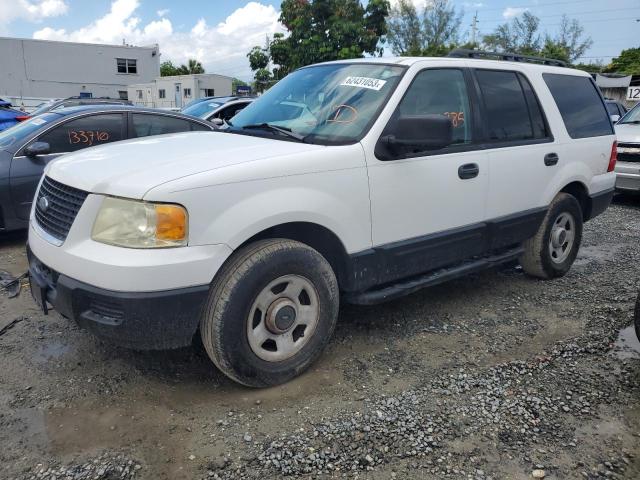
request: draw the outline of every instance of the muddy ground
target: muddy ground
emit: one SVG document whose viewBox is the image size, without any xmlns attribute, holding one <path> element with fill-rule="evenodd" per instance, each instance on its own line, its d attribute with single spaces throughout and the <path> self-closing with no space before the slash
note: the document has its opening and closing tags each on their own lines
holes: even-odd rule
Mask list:
<svg viewBox="0 0 640 480">
<path fill-rule="evenodd" d="M 377 307 L 343 306 L 334 339 L 320 361 L 299 379 L 269 390 L 251 390 L 232 383 L 213 367 L 200 346 L 172 352 L 137 353 L 105 345 L 55 313 L 43 317 L 26 291 L 16 300 L 0 294 L 0 328 L 18 319 L 0 338 L 0 478 L 120 479 L 280 478 L 287 475 L 311 478 L 468 478 L 523 479 L 542 469 L 546 478 L 640 478 L 640 347 L 630 328 L 633 304 L 640 288 L 640 199 L 619 198 L 605 214 L 586 225 L 581 253 L 567 277 L 546 282 L 529 278 L 515 265 L 465 278 Z M 0 268 L 18 274 L 26 269 L 23 234 L 0 237 Z"/>
</svg>

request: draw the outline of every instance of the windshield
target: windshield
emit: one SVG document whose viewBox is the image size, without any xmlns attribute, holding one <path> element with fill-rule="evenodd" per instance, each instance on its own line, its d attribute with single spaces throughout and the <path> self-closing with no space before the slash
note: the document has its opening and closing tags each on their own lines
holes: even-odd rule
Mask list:
<svg viewBox="0 0 640 480">
<path fill-rule="evenodd" d="M 623 116 L 618 123 L 619 124 L 632 123 L 640 123 L 640 108 L 637 107 L 640 103 L 637 105 Z"/>
<path fill-rule="evenodd" d="M 16 125 L 10 128 L 0 132 L 0 149 L 8 147 L 15 143 L 15 142 L 26 138 L 47 124 L 60 117 L 59 115 L 51 113 L 48 113 L 32 118 Z"/>
<path fill-rule="evenodd" d="M 304 138 L 306 142 L 324 144 L 345 144 L 359 141 L 377 116 L 378 112 L 397 85 L 405 70 L 404 67 L 372 64 L 331 64 L 304 68 L 292 73 L 235 116 L 228 131 L 249 134 L 264 133 L 268 131 L 276 138 L 282 139 L 286 137 L 266 128 L 257 131 L 254 127 L 266 124 L 284 129 Z"/>
<path fill-rule="evenodd" d="M 206 117 L 214 110 L 220 107 L 222 103 L 214 101 L 203 101 L 205 102 L 200 102 L 184 109 L 183 109 L 181 113 L 202 118 Z"/>
</svg>

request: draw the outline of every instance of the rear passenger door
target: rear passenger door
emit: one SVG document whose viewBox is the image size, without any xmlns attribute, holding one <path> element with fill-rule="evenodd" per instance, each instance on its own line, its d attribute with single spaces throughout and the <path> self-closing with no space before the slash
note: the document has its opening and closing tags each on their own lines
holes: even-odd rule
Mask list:
<svg viewBox="0 0 640 480">
<path fill-rule="evenodd" d="M 481 100 L 484 146 L 489 155 L 490 173 L 490 182 L 488 190 L 487 219 L 491 226 L 490 240 L 492 249 L 510 246 L 534 235 L 546 212 L 545 189 L 558 171 L 562 153 L 559 145 L 552 136 L 540 103 L 527 77 L 519 72 L 502 70 L 474 69 L 474 75 Z"/>
</svg>

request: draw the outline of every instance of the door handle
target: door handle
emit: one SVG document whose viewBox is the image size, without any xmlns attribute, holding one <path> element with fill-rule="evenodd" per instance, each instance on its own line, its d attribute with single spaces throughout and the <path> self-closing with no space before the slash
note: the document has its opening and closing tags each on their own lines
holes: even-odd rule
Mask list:
<svg viewBox="0 0 640 480">
<path fill-rule="evenodd" d="M 474 163 L 465 164 L 460 166 L 458 170 L 458 175 L 460 179 L 471 179 L 477 177 L 479 173 L 479 168 L 478 164 Z"/>
<path fill-rule="evenodd" d="M 558 154 L 554 153 L 550 153 L 546 155 L 545 154 L 544 161 L 545 165 L 548 166 L 552 166 L 557 164 L 559 160 L 559 158 Z"/>
</svg>

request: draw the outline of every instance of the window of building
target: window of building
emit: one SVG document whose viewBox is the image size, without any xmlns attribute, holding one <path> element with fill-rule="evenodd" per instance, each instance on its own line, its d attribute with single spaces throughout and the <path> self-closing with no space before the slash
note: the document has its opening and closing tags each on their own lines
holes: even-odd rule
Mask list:
<svg viewBox="0 0 640 480">
<path fill-rule="evenodd" d="M 206 97 L 210 97 L 215 96 L 215 92 L 214 89 L 204 89 L 204 96 Z"/>
<path fill-rule="evenodd" d="M 119 99 L 124 100 L 128 100 L 128 92 L 126 91 L 118 91 L 119 97 Z"/>
<path fill-rule="evenodd" d="M 158 97 L 161 99 L 165 99 L 166 97 L 166 93 L 165 89 L 159 89 L 158 92 Z"/>
<path fill-rule="evenodd" d="M 137 59 L 131 59 L 117 58 L 117 72 L 125 74 L 137 74 Z"/>
<path fill-rule="evenodd" d="M 546 131 L 542 115 L 536 100 L 532 113 L 529 109 L 529 104 L 517 73 L 505 71 L 477 70 L 476 73 L 483 96 L 486 111 L 489 140 L 494 141 L 520 141 L 546 137 Z M 530 96 L 535 97 L 532 91 Z"/>
<path fill-rule="evenodd" d="M 184 88 L 184 97 L 187 98 L 191 98 L 191 88 Z"/>
<path fill-rule="evenodd" d="M 569 134 L 573 138 L 580 138 L 609 135 L 614 134 L 610 121 L 608 113 L 594 83 L 589 77 L 555 74 L 543 74 L 544 79 L 557 105 Z"/>
<path fill-rule="evenodd" d="M 142 99 L 143 97 L 143 91 L 141 90 L 136 90 L 137 96 L 138 99 Z"/>
<path fill-rule="evenodd" d="M 41 135 L 36 141 L 48 142 L 51 149 L 51 153 L 62 153 L 71 152 L 98 145 L 121 140 L 124 138 L 123 134 L 124 118 L 122 114 L 101 114 L 88 116 L 66 122 Z"/>
</svg>

